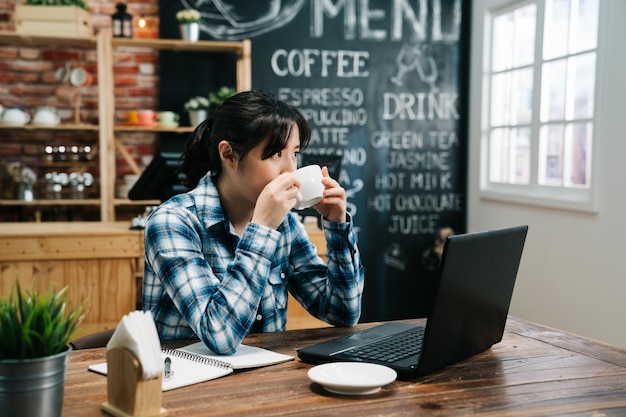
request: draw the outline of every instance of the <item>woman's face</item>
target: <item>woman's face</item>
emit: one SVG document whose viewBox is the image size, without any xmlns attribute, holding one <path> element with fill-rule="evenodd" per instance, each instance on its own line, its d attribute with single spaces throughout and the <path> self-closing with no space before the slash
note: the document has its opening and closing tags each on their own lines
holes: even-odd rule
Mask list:
<svg viewBox="0 0 626 417">
<path fill-rule="evenodd" d="M 245 184 L 244 193 L 244 197 L 254 204 L 258 196 L 267 184 L 283 173 L 296 171 L 297 167 L 297 156 L 300 150 L 300 138 L 298 126 L 294 123 L 291 128 L 287 146 L 281 151 L 273 155 L 266 159 L 262 159 L 262 155 L 269 139 L 263 141 L 249 152 L 243 161 L 239 162 L 238 170 L 242 185 Z"/>
</svg>

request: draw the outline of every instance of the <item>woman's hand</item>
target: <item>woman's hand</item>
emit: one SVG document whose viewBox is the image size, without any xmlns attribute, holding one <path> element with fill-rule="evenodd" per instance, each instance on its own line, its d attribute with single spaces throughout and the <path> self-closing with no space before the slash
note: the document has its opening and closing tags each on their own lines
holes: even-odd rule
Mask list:
<svg viewBox="0 0 626 417">
<path fill-rule="evenodd" d="M 266 185 L 258 197 L 256 203 L 251 222 L 266 226 L 275 229 L 279 226 L 296 203 L 296 196 L 298 192 L 298 184 L 294 177 L 289 173 L 283 173 Z"/>
<path fill-rule="evenodd" d="M 314 206 L 319 213 L 327 219 L 334 222 L 346 222 L 346 194 L 345 189 L 340 186 L 338 182 L 330 177 L 326 165 L 322 169 L 322 183 L 324 184 L 325 188 L 322 200 Z"/>
</svg>

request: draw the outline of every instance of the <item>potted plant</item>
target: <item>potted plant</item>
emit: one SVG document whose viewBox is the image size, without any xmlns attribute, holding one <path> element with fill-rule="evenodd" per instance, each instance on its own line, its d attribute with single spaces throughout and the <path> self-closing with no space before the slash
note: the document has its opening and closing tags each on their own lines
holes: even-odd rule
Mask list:
<svg viewBox="0 0 626 417">
<path fill-rule="evenodd" d="M 235 94 L 236 90 L 232 87 L 222 86 L 218 91 L 209 93 L 208 100 L 209 98 L 209 106 L 210 110 L 214 111 L 227 99 Z"/>
<path fill-rule="evenodd" d="M 67 298 L 67 287 L 57 292 L 53 285 L 45 294 L 35 291 L 22 290 L 18 281 L 7 296 L 0 298 L 0 409 L 3 415 L 27 417 L 61 415 L 67 358 L 70 351 L 69 342 L 83 318 L 83 304 L 69 309 Z"/>
<path fill-rule="evenodd" d="M 86 10 L 88 10 L 88 6 L 84 0 L 25 0 L 24 3 L 25 5 L 46 6 L 76 6 Z"/>
<path fill-rule="evenodd" d="M 188 41 L 194 42 L 199 40 L 199 23 L 201 19 L 201 15 L 197 10 L 191 9 L 182 9 L 176 13 L 176 18 L 179 23 L 179 27 L 181 34 L 182 39 Z"/>
<path fill-rule="evenodd" d="M 197 96 L 188 100 L 184 105 L 185 110 L 189 113 L 190 122 L 191 126 L 197 126 L 208 117 L 208 113 L 210 105 L 208 97 Z"/>
<path fill-rule="evenodd" d="M 232 87 L 222 86 L 217 91 L 209 93 L 208 97 L 197 96 L 190 99 L 184 104 L 184 108 L 189 112 L 190 121 L 192 126 L 196 126 L 208 117 L 209 113 L 213 112 L 228 98 L 235 94 L 236 90 Z"/>
</svg>

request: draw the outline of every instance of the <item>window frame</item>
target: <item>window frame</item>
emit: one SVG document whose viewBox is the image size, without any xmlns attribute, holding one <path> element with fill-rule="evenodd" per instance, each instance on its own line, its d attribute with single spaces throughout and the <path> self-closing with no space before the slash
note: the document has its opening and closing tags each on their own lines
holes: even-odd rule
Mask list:
<svg viewBox="0 0 626 417">
<path fill-rule="evenodd" d="M 541 101 L 542 69 L 543 64 L 550 61 L 542 58 L 544 32 L 545 0 L 521 0 L 517 1 L 497 0 L 484 9 L 482 37 L 483 35 L 482 64 L 482 88 L 480 102 L 480 117 L 481 133 L 479 155 L 480 160 L 479 183 L 479 194 L 481 199 L 535 206 L 595 213 L 599 211 L 598 202 L 598 181 L 601 169 L 598 162 L 602 135 L 602 128 L 599 115 L 603 113 L 602 102 L 602 77 L 607 60 L 604 50 L 606 43 L 606 33 L 601 22 L 606 19 L 606 1 L 599 0 L 597 44 L 595 49 L 596 59 L 594 100 L 594 114 L 589 120 L 593 126 L 593 136 L 591 148 L 590 172 L 591 178 L 588 188 L 568 188 L 561 186 L 539 185 L 540 126 L 547 124 L 540 121 Z M 535 46 L 533 67 L 533 94 L 532 103 L 533 113 L 530 125 L 531 132 L 530 143 L 530 180 L 529 185 L 489 182 L 489 145 L 491 128 L 490 124 L 492 60 L 492 22 L 494 17 L 530 4 L 536 4 Z"/>
</svg>

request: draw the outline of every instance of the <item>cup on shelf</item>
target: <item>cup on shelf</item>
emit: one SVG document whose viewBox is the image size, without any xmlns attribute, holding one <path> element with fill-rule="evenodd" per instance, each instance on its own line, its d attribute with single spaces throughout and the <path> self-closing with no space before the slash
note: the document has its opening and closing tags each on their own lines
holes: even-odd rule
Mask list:
<svg viewBox="0 0 626 417">
<path fill-rule="evenodd" d="M 62 83 L 67 83 L 69 80 L 71 71 L 69 63 L 64 64 L 66 65 L 60 67 L 55 71 L 55 75 L 56 79 Z"/>
<path fill-rule="evenodd" d="M 93 75 L 82 66 L 79 66 L 72 69 L 69 76 L 69 80 L 72 85 L 76 87 L 86 87 L 92 84 L 93 80 Z"/>
<path fill-rule="evenodd" d="M 127 114 L 127 119 L 126 123 L 130 125 L 135 125 L 139 123 L 139 119 L 138 112 L 136 111 L 128 111 Z"/>
<path fill-rule="evenodd" d="M 81 99 L 81 95 L 80 91 L 76 88 L 71 86 L 60 86 L 55 92 L 56 95 L 62 102 L 67 103 L 74 107 L 79 106 Z"/>
<path fill-rule="evenodd" d="M 170 111 L 161 111 L 158 116 L 159 122 L 160 127 L 168 127 L 173 128 L 178 127 L 179 123 L 179 116 L 177 113 Z"/>
<path fill-rule="evenodd" d="M 152 110 L 139 110 L 137 111 L 138 117 L 138 124 L 144 126 L 153 126 L 157 125 L 158 121 L 158 119 L 157 121 L 158 116 L 156 112 Z"/>
</svg>

